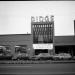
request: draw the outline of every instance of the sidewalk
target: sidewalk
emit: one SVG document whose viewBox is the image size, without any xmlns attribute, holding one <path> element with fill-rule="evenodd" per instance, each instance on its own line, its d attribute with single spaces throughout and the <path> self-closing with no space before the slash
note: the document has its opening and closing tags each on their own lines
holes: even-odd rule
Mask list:
<svg viewBox="0 0 75 75">
<path fill-rule="evenodd" d="M 26 61 L 22 60 L 16 61 L 7 61 L 3 60 L 5 61 L 0 61 L 0 64 L 47 64 L 58 63 L 56 64 L 61 63 L 61 64 L 64 63 L 75 63 L 75 60 L 65 60 L 55 61 L 49 60 L 45 61 L 39 60 L 41 61 Z"/>
</svg>

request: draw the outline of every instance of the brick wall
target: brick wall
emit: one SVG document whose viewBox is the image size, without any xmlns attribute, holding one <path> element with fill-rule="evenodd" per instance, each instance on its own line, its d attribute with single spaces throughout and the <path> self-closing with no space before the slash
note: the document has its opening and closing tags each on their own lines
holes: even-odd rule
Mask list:
<svg viewBox="0 0 75 75">
<path fill-rule="evenodd" d="M 28 53 L 31 55 L 35 54 L 33 53 L 34 51 L 32 47 L 32 43 L 33 43 L 32 39 L 32 35 L 30 34 L 15 34 L 11 35 L 0 35 L 0 45 L 10 45 L 12 52 L 13 54 L 15 50 L 14 46 L 17 45 L 26 45 L 31 49 Z M 60 45 L 75 45 L 75 37 L 73 36 L 55 36 L 54 39 L 54 44 L 55 46 Z"/>
<path fill-rule="evenodd" d="M 14 34 L 15 35 L 0 35 L 0 45 L 10 45 L 13 55 L 15 50 L 14 46 L 17 45 L 27 45 L 28 47 L 28 48 L 32 49 L 28 52 L 31 56 L 32 54 L 32 50 L 33 52 L 32 47 L 32 35 L 28 34 L 16 34 L 18 35 Z"/>
</svg>

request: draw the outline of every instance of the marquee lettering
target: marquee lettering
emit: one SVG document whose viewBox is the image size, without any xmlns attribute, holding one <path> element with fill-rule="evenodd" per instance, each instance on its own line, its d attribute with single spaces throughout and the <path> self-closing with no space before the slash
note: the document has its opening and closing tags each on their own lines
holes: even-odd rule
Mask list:
<svg viewBox="0 0 75 75">
<path fill-rule="evenodd" d="M 54 20 L 54 16 L 52 15 L 53 16 L 48 16 L 42 17 L 44 16 L 38 16 L 34 17 L 33 15 L 31 18 L 31 22 L 49 22 Z"/>
</svg>

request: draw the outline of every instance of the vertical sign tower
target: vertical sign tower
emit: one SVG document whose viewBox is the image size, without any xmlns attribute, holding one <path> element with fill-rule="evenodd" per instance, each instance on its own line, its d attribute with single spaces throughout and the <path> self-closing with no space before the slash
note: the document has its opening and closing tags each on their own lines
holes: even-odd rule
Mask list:
<svg viewBox="0 0 75 75">
<path fill-rule="evenodd" d="M 34 17 L 32 15 L 31 20 L 31 30 L 33 38 L 33 47 L 34 51 L 39 50 L 43 50 L 41 51 L 46 50 L 49 52 L 47 53 L 54 54 L 55 50 L 54 52 L 54 42 L 53 44 L 54 40 L 53 37 L 54 39 L 54 16 L 52 15 L 50 16 L 46 16 L 44 17 L 40 16 L 36 17 L 38 16 Z"/>
</svg>

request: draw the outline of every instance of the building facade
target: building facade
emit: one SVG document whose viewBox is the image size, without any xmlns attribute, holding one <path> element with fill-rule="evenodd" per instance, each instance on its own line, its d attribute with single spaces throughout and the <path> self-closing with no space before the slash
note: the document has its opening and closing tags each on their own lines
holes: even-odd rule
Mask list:
<svg viewBox="0 0 75 75">
<path fill-rule="evenodd" d="M 32 44 L 32 35 L 30 34 L 15 34 L 11 35 L 0 35 L 0 49 L 2 46 L 7 48 L 8 46 L 9 48 L 10 49 L 12 54 L 15 56 L 16 52 L 15 54 L 17 48 L 20 48 L 25 50 L 29 55 L 30 56 L 32 56 L 33 52 L 31 51 L 33 51 Z"/>
<path fill-rule="evenodd" d="M 49 17 L 47 16 L 43 18 L 42 15 L 40 18 L 39 16 L 36 20 L 33 16 L 31 22 L 31 34 L 16 34 L 10 35 L 12 34 L 8 35 L 0 35 L 0 52 L 3 47 L 4 51 L 6 47 L 6 50 L 11 50 L 12 54 L 14 54 L 14 57 L 16 53 L 15 53 L 17 49 L 25 50 L 28 55 L 29 53 L 29 56 L 34 56 L 39 54 L 40 53 L 49 53 L 50 55 L 53 54 L 58 53 L 56 54 L 63 52 L 69 53 L 75 56 L 75 36 L 54 36 L 54 16 L 51 16 L 49 20 Z"/>
<path fill-rule="evenodd" d="M 54 39 L 53 38 L 54 38 L 54 16 L 50 16 L 50 17 L 49 16 L 45 16 L 45 17 L 39 16 L 38 18 L 36 17 L 36 18 L 35 17 L 32 17 L 32 19 L 31 19 L 31 32 L 32 32 L 32 37 L 33 37 L 33 49 L 35 50 L 35 54 L 39 54 L 37 53 L 40 50 L 41 52 L 48 52 L 48 53 L 53 54 L 54 53 L 54 43 L 53 42 L 54 42 Z M 39 19 L 38 21 L 37 19 Z M 37 19 L 36 19 L 37 18 Z"/>
</svg>

